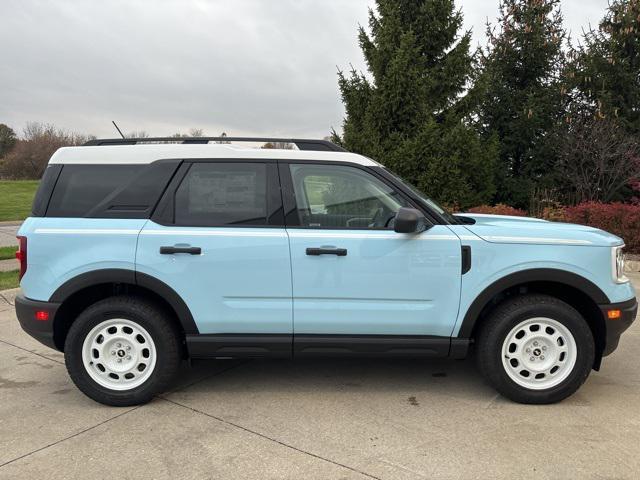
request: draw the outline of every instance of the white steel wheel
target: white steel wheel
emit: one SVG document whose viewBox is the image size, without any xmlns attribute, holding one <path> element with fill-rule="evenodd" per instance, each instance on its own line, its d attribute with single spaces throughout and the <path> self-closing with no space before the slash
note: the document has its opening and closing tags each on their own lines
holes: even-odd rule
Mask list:
<svg viewBox="0 0 640 480">
<path fill-rule="evenodd" d="M 522 387 L 533 390 L 542 390 L 554 387 L 564 381 L 573 371 L 577 358 L 577 348 L 575 340 L 568 328 L 561 323 L 551 318 L 539 317 L 526 320 L 518 324 L 506 335 L 502 348 L 502 363 L 509 378 Z"/>
<path fill-rule="evenodd" d="M 84 339 L 82 350 L 82 358 L 84 367 L 91 378 L 101 386 L 112 390 L 123 391 L 133 389 L 143 384 L 152 374 L 156 365 L 157 355 L 155 344 L 151 336 L 146 329 L 134 322 L 126 319 L 110 319 L 100 323 L 92 329 Z"/>
</svg>

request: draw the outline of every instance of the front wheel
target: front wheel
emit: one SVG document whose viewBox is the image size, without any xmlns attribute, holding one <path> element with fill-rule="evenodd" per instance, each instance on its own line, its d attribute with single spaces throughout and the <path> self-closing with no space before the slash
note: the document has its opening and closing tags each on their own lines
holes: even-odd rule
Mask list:
<svg viewBox="0 0 640 480">
<path fill-rule="evenodd" d="M 477 355 L 479 368 L 491 385 L 504 396 L 520 403 L 544 404 L 557 402 L 573 394 L 586 380 L 593 365 L 595 352 L 593 336 L 584 318 L 572 307 L 556 298 L 544 295 L 531 294 L 508 300 L 496 308 L 484 322 L 477 340 Z"/>
<path fill-rule="evenodd" d="M 178 334 L 166 312 L 154 304 L 136 297 L 118 296 L 99 301 L 82 312 L 71 326 L 65 342 L 65 362 L 70 376 L 78 388 L 89 397 L 103 404 L 115 406 L 127 406 L 145 403 L 168 386 L 178 370 L 181 358 L 180 351 L 181 345 Z"/>
</svg>

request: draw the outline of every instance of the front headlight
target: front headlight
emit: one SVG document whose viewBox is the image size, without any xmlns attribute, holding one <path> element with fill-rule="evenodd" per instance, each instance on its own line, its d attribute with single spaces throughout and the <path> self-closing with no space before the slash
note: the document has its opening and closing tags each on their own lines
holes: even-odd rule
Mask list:
<svg viewBox="0 0 640 480">
<path fill-rule="evenodd" d="M 616 283 L 625 283 L 629 281 L 624 272 L 625 263 L 624 244 L 623 246 L 613 247 L 612 250 L 612 274 L 613 278 Z"/>
</svg>

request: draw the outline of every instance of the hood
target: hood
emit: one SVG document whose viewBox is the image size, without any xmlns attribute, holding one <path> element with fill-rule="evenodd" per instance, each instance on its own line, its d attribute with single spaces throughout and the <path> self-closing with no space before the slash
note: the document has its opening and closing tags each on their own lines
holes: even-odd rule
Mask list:
<svg viewBox="0 0 640 480">
<path fill-rule="evenodd" d="M 507 243 L 563 245 L 602 246 L 618 246 L 624 243 L 622 239 L 610 233 L 591 227 L 582 225 L 548 221 L 535 218 L 484 214 L 471 214 L 463 213 L 456 216 L 474 220 L 474 224 L 464 224 L 467 229 L 484 240 L 495 243 Z"/>
</svg>

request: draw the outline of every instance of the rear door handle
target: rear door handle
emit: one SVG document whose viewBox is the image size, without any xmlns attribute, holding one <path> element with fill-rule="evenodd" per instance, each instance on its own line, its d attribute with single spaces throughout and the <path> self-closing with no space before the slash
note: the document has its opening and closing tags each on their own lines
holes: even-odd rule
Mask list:
<svg viewBox="0 0 640 480">
<path fill-rule="evenodd" d="M 184 253 L 194 255 L 201 255 L 201 247 L 187 247 L 165 246 L 160 246 L 160 254 L 173 254 Z"/>
<path fill-rule="evenodd" d="M 306 248 L 306 254 L 313 256 L 326 255 L 347 256 L 347 249 L 343 248 L 327 247 L 321 247 L 317 248 Z"/>
</svg>

